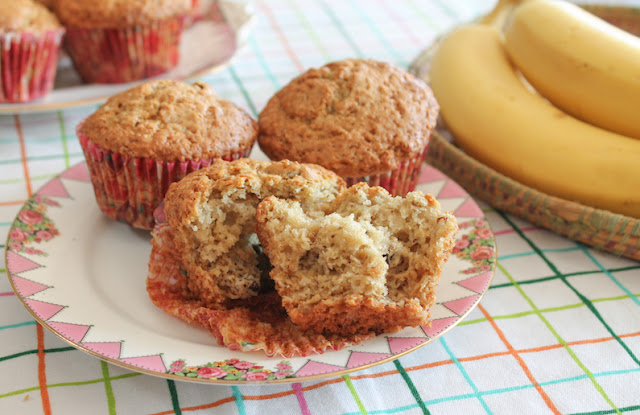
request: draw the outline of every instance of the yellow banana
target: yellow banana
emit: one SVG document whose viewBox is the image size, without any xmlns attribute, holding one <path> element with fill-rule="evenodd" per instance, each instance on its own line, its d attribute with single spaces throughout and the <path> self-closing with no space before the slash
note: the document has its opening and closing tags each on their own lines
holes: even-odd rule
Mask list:
<svg viewBox="0 0 640 415">
<path fill-rule="evenodd" d="M 621 134 L 640 139 L 640 38 L 622 30 L 587 12 L 578 6 L 562 0 L 533 0 L 525 2 L 516 8 L 504 31 L 505 45 L 510 58 L 535 89 L 559 108 L 584 121 Z"/>
<path fill-rule="evenodd" d="M 492 26 L 477 24 L 460 27 L 443 39 L 433 57 L 429 73 L 430 83 L 446 125 L 453 134 L 456 143 L 474 158 L 500 172 L 526 185 L 555 196 L 634 217 L 640 218 L 640 141 L 598 128 L 578 120 L 559 110 L 540 96 L 529 91 L 520 80 L 505 52 L 500 32 Z"/>
</svg>

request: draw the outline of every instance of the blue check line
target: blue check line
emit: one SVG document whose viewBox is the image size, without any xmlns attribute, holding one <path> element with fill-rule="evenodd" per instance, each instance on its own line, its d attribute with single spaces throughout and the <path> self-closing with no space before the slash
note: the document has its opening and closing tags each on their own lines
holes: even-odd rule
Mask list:
<svg viewBox="0 0 640 415">
<path fill-rule="evenodd" d="M 474 396 L 476 396 L 485 410 L 487 414 L 492 414 L 492 412 L 487 405 L 475 384 L 471 379 L 466 371 L 455 355 L 452 353 L 443 337 L 440 337 L 440 342 L 445 350 L 465 379 L 474 392 Z"/>
<path fill-rule="evenodd" d="M 322 8 L 334 25 L 343 36 L 345 40 L 354 51 L 357 57 L 361 58 L 365 56 L 360 49 L 353 39 L 348 33 L 336 15 L 333 11 L 331 7 L 328 6 L 324 0 L 315 0 L 319 2 Z"/>
<path fill-rule="evenodd" d="M 639 306 L 640 306 L 640 300 L 627 288 L 608 270 L 599 262 L 585 246 L 581 245 L 578 247 L 583 251 L 586 256 L 590 258 L 593 263 L 606 275 L 622 290 L 629 296 L 629 298 Z"/>
<path fill-rule="evenodd" d="M 371 19 L 367 13 L 364 7 L 359 7 L 358 5 L 354 4 L 353 0 L 350 0 L 349 2 L 353 9 L 358 12 L 361 17 L 366 23 L 379 40 L 383 45 L 391 54 L 401 66 L 405 67 L 409 64 L 407 62 L 397 51 L 389 42 L 385 36 L 381 33 L 377 26 Z"/>
<path fill-rule="evenodd" d="M 232 386 L 232 394 L 235 399 L 236 406 L 238 410 L 239 415 L 246 415 L 246 411 L 243 399 L 243 396 L 240 390 L 237 386 Z"/>
<path fill-rule="evenodd" d="M 240 78 L 237 74 L 232 64 L 231 66 L 228 67 L 228 70 L 234 82 L 238 87 L 247 103 L 251 112 L 254 117 L 257 117 L 259 113 L 258 112 L 251 97 Z"/>
<path fill-rule="evenodd" d="M 552 249 L 548 249 L 540 250 L 544 253 L 553 253 L 568 252 L 580 250 L 581 246 L 577 246 L 573 247 L 563 248 Z M 502 260 L 526 256 L 537 255 L 536 251 L 531 251 L 527 252 L 514 254 L 503 255 L 498 257 L 498 260 Z"/>
<path fill-rule="evenodd" d="M 485 396 L 529 389 L 536 387 L 532 384 L 491 390 L 467 394 L 463 394 L 424 401 L 425 406 L 430 406 L 445 402 L 451 401 L 468 399 L 480 396 Z M 541 387 L 583 380 L 589 380 L 589 376 L 585 374 L 582 375 L 538 383 Z M 384 410 L 367 411 L 371 415 L 378 415 L 391 414 L 412 409 L 418 408 L 418 404 L 413 404 L 406 406 Z M 637 372 L 640 372 L 640 368 L 635 368 L 631 369 L 619 370 L 594 373 L 593 376 L 597 378 L 600 377 L 613 376 Z M 345 415 L 360 415 L 359 411 L 342 414 Z"/>
<path fill-rule="evenodd" d="M 0 325 L 0 330 L 15 328 L 24 326 L 35 325 L 36 323 L 35 319 L 34 321 L 30 321 L 19 323 L 9 325 L 1 326 Z"/>
<path fill-rule="evenodd" d="M 255 40 L 255 36 L 250 36 L 250 45 L 253 51 L 257 57 L 261 67 L 273 85 L 276 90 L 280 89 L 280 86 L 276 78 L 269 67 L 258 45 Z"/>
</svg>

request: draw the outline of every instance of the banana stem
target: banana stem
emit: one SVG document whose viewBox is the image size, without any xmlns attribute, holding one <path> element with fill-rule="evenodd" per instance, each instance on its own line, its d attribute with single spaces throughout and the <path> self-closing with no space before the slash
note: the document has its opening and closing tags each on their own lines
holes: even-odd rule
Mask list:
<svg viewBox="0 0 640 415">
<path fill-rule="evenodd" d="M 521 3 L 528 0 L 498 0 L 498 2 L 491 12 L 490 12 L 481 19 L 479 23 L 492 26 L 500 30 L 513 9 Z"/>
</svg>

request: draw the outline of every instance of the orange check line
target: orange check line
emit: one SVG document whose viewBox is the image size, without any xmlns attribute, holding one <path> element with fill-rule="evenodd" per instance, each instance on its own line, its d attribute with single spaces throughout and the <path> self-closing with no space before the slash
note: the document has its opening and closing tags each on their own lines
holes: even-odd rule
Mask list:
<svg viewBox="0 0 640 415">
<path fill-rule="evenodd" d="M 235 397 L 231 396 L 214 402 L 212 403 L 195 406 L 183 408 L 181 408 L 181 411 L 193 411 L 197 410 L 213 408 L 221 405 L 227 403 L 235 401 Z M 175 414 L 175 410 L 171 410 L 167 411 L 159 412 L 149 415 L 166 415 Z M 244 395 L 242 399 L 245 399 Z"/>
<path fill-rule="evenodd" d="M 489 353 L 482 355 L 468 357 L 458 358 L 459 362 L 470 361 L 475 361 L 495 357 L 526 353 L 532 353 L 556 349 L 565 347 L 565 344 L 555 344 L 533 348 L 515 350 L 512 346 L 509 351 Z M 243 395 L 243 400 L 264 400 L 277 398 L 294 394 L 295 390 L 265 395 Z M 216 407 L 226 403 L 235 401 L 235 397 L 228 397 L 212 403 L 191 407 L 181 408 L 182 411 L 192 411 Z M 426 364 L 406 367 L 405 372 L 414 371 L 452 364 L 454 360 L 444 360 Z M 398 370 L 390 370 L 388 371 L 371 374 L 353 375 L 349 377 L 353 380 L 362 379 L 372 379 L 397 374 Z M 308 386 L 302 388 L 303 391 L 308 391 L 332 384 L 344 382 L 344 378 L 338 377 L 321 382 Z M 600 343 L 614 340 L 613 336 L 601 338 L 575 341 L 565 343 L 569 346 Z M 618 335 L 619 338 L 635 337 L 640 336 L 640 332 L 636 332 Z M 155 413 L 149 415 L 168 415 L 176 413 L 172 410 Z M 535 381 L 531 381 L 535 386 L 540 387 Z"/>
<path fill-rule="evenodd" d="M 43 413 L 46 415 L 50 415 L 52 414 L 50 402 L 47 385 L 46 372 L 46 367 L 44 347 L 44 330 L 40 324 L 36 324 L 37 338 L 38 375 L 38 378 L 43 409 Z"/>
<path fill-rule="evenodd" d="M 24 137 L 20 120 L 19 116 L 15 113 L 14 118 L 15 126 L 17 131 L 20 145 L 20 150 L 23 169 L 28 195 L 30 198 L 32 195 L 32 189 L 28 167 L 27 163 L 26 148 Z"/>
<path fill-rule="evenodd" d="M 554 405 L 550 398 L 539 384 L 522 358 L 515 350 L 506 337 L 495 321 L 487 311 L 481 304 L 478 304 L 478 308 L 489 322 L 500 339 L 507 348 L 509 353 L 514 357 L 531 383 L 538 392 L 546 404 L 553 413 L 560 415 L 560 411 Z"/>
<path fill-rule="evenodd" d="M 281 42 L 287 53 L 299 71 L 299 72 L 303 72 L 305 68 L 304 67 L 293 50 L 282 30 L 278 24 L 274 16 L 272 10 L 263 2 L 265 1 L 260 1 L 259 3 L 264 13 L 267 17 L 272 27 L 280 39 Z"/>
<path fill-rule="evenodd" d="M 4 202 L 0 202 L 0 206 L 8 206 L 21 205 L 25 203 L 27 201 L 25 200 L 20 200 L 16 201 L 12 201 Z"/>
</svg>

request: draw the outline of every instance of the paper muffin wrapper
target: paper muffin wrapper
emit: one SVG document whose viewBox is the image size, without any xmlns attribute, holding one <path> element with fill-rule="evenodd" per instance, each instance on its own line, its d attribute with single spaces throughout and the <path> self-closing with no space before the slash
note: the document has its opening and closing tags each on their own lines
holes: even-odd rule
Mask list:
<svg viewBox="0 0 640 415">
<path fill-rule="evenodd" d="M 89 169 L 97 203 L 102 212 L 111 218 L 141 229 L 152 229 L 154 225 L 153 213 L 156 207 L 160 205 L 170 184 L 180 180 L 189 173 L 210 165 L 213 161 L 220 159 L 229 161 L 248 156 L 252 147 L 244 151 L 213 159 L 203 159 L 196 161 L 174 162 L 142 158 L 130 157 L 103 149 L 97 145 L 88 137 L 81 132 L 82 122 L 75 129 Z"/>
<path fill-rule="evenodd" d="M 14 103 L 31 101 L 44 96 L 53 88 L 57 66 L 58 54 L 65 29 L 47 31 L 43 33 L 14 33 L 0 34 L 0 75 L 1 79 L 0 102 Z"/>
<path fill-rule="evenodd" d="M 159 206 L 156 215 L 157 223 L 152 233 L 153 237 L 147 282 L 148 295 L 154 304 L 169 314 L 188 322 L 197 324 L 208 330 L 216 339 L 219 345 L 238 351 L 262 351 L 268 356 L 282 356 L 288 358 L 294 356 L 305 356 L 355 345 L 373 337 L 375 334 L 368 334 L 347 336 L 319 334 L 309 330 L 304 330 L 292 323 L 281 304 L 281 299 L 275 290 L 244 300 L 238 300 L 222 305 L 208 305 L 190 297 L 186 287 L 186 273 L 182 269 L 169 233 L 170 228 L 164 221 L 163 207 Z"/>
<path fill-rule="evenodd" d="M 152 77 L 166 72 L 176 66 L 179 60 L 179 44 L 184 25 L 185 15 L 144 25 L 121 28 L 68 28 L 65 40 L 65 47 L 72 60 L 77 71 L 85 82 L 92 83 L 124 83 Z"/>
<path fill-rule="evenodd" d="M 350 186 L 360 182 L 365 182 L 372 186 L 379 186 L 384 188 L 393 196 L 404 196 L 415 189 L 419 176 L 424 165 L 424 161 L 428 146 L 428 142 L 424 149 L 416 155 L 400 164 L 397 168 L 380 174 L 365 176 L 347 177 L 343 177 L 347 185 Z"/>
</svg>

